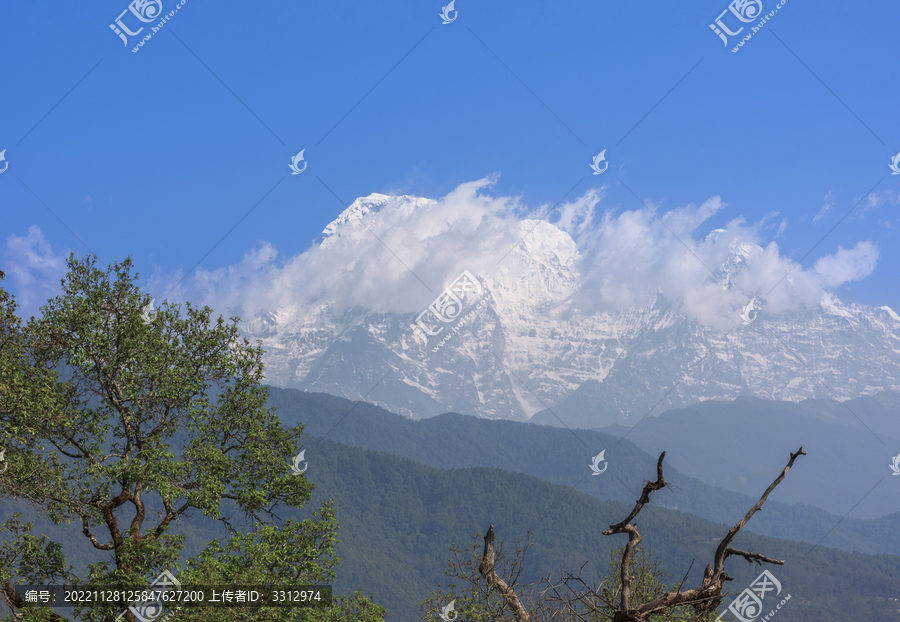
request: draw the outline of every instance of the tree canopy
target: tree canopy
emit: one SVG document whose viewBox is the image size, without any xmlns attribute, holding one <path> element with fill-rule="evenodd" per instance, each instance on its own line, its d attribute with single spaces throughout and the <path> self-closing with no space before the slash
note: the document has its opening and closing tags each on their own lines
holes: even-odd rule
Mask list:
<svg viewBox="0 0 900 622">
<path fill-rule="evenodd" d="M 338 524 L 332 504 L 325 504 L 311 520 L 280 520 L 278 507 L 301 507 L 309 501 L 313 484 L 289 469 L 288 461 L 299 452 L 302 424 L 286 430 L 267 401 L 261 347 L 239 336 L 239 318 L 214 318 L 212 308 L 165 303 L 150 316 L 150 298 L 140 290 L 130 258 L 101 270 L 96 259 L 69 257 L 61 294 L 49 301 L 39 317 L 23 323 L 15 314 L 15 299 L 0 287 L 0 444 L 8 467 L 0 476 L 0 500 L 25 500 L 56 524 L 73 524 L 108 560 L 87 567 L 78 582 L 95 586 L 139 587 L 167 568 L 177 573 L 185 536 L 172 534 L 172 527 L 198 511 L 225 524 L 233 536 L 224 545 L 215 540 L 178 575 L 181 584 L 213 584 L 219 581 L 274 585 L 322 584 L 334 578 Z M 13 582 L 40 583 L 75 578 L 56 544 L 31 535 L 16 517 L 4 526 L 14 537 L 0 547 L 0 593 L 19 616 L 44 620 L 49 611 L 31 608 L 15 593 Z M 338 599 L 330 609 L 261 610 L 252 617 L 227 608 L 204 612 L 202 619 L 380 620 L 385 611 L 359 594 L 349 600 Z M 123 607 L 112 606 L 73 610 L 84 620 L 112 620 Z M 223 502 L 241 510 L 244 532 L 237 531 L 222 512 Z M 183 610 L 180 619 L 200 619 L 200 611 Z M 134 611 L 125 609 L 124 619 L 135 622 Z"/>
</svg>

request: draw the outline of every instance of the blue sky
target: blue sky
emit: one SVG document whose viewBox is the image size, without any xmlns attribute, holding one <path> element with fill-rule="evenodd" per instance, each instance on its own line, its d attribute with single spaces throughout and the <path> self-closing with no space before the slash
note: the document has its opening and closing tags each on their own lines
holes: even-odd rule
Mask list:
<svg viewBox="0 0 900 622">
<path fill-rule="evenodd" d="M 354 198 L 376 192 L 441 197 L 461 185 L 499 172 L 490 194 L 517 197 L 534 209 L 605 187 L 601 210 L 642 210 L 638 197 L 663 211 L 719 196 L 726 205 L 694 232 L 698 238 L 738 217 L 758 223 L 763 240 L 776 242 L 781 254 L 797 261 L 833 229 L 804 260 L 803 266 L 867 240 L 877 248 L 878 262 L 871 274 L 833 290 L 842 300 L 900 309 L 899 180 L 887 166 L 900 150 L 900 84 L 896 50 L 900 6 L 885 1 L 858 5 L 791 0 L 735 54 L 708 27 L 730 4 L 721 0 L 691 3 L 611 2 L 456 2 L 457 18 L 450 24 L 441 24 L 442 2 L 216 3 L 190 0 L 135 54 L 130 49 L 156 22 L 141 24 L 129 11 L 122 21 L 131 28 L 146 27 L 126 48 L 109 26 L 130 4 L 106 0 L 89 4 L 5 3 L 0 9 L 3 89 L 0 140 L 9 168 L 0 175 L 0 268 L 18 275 L 3 285 L 32 305 L 58 284 L 58 257 L 70 249 L 80 256 L 90 249 L 106 263 L 132 256 L 141 274 L 188 272 L 199 260 L 207 271 L 235 264 L 265 240 L 286 259 L 304 251 Z M 604 148 L 610 168 L 600 176 L 591 175 L 590 159 Z M 289 159 L 304 148 L 308 169 L 290 176 Z M 741 25 L 729 12 L 724 19 L 731 29 Z M 162 0 L 164 14 L 178 3 Z M 764 13 L 777 2 L 762 0 Z"/>
</svg>

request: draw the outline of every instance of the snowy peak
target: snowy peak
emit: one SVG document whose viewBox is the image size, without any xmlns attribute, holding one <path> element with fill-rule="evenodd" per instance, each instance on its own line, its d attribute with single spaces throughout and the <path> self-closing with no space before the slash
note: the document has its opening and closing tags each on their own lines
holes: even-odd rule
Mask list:
<svg viewBox="0 0 900 622">
<path fill-rule="evenodd" d="M 394 249 L 428 282 L 432 292 L 404 313 L 375 308 L 367 302 L 383 295 L 389 281 L 374 281 L 387 271 L 347 271 L 364 295 L 349 306 L 331 308 L 334 299 L 301 290 L 310 297 L 246 323 L 246 329 L 264 342 L 267 381 L 273 385 L 325 392 L 355 400 L 362 399 L 415 419 L 451 411 L 491 418 L 525 420 L 549 407 L 542 417 L 552 424 L 562 418 L 570 426 L 597 427 L 599 421 L 630 421 L 707 399 L 735 399 L 739 394 L 786 401 L 831 397 L 844 400 L 885 391 L 900 391 L 900 316 L 891 309 L 843 303 L 830 293 L 822 297 L 818 306 L 780 315 L 763 307 L 751 324 L 740 323 L 722 340 L 722 331 L 694 321 L 684 314 L 682 302 L 659 294 L 648 303 L 612 312 L 575 313 L 573 300 L 589 287 L 582 278 L 583 257 L 571 235 L 543 220 L 523 220 L 496 237 L 499 262 L 486 269 L 468 263 L 470 256 L 456 254 L 459 264 L 446 273 L 427 274 L 427 260 L 416 264 L 416 246 L 402 247 L 402 238 Z M 438 202 L 413 196 L 374 194 L 357 199 L 324 229 L 320 265 L 329 265 L 326 255 L 335 254 L 337 242 L 352 244 L 374 232 L 392 231 L 415 215 L 441 232 L 467 216 L 439 204 L 433 215 L 423 208 Z M 724 284 L 733 284 L 763 248 L 750 241 L 734 238 L 710 265 Z M 445 293 L 464 268 L 484 287 L 473 301 Z M 426 339 L 412 330 L 420 320 L 430 331 Z M 713 241 L 728 232 L 717 229 L 702 244 Z M 478 220 L 473 237 L 484 235 Z M 370 267 L 378 254 L 366 258 Z"/>
<path fill-rule="evenodd" d="M 741 274 L 747 267 L 748 261 L 759 253 L 762 249 L 755 244 L 737 239 L 729 243 L 729 250 L 728 257 L 716 271 L 716 277 L 722 284 L 723 290 L 731 288 L 735 278 Z M 717 241 L 720 234 L 726 230 L 716 229 L 707 236 L 707 241 L 713 242 Z"/>
<path fill-rule="evenodd" d="M 889 307 L 887 306 L 883 306 L 878 309 L 883 310 L 887 312 L 895 321 L 900 322 L 900 316 Z"/>
<path fill-rule="evenodd" d="M 392 197 L 377 193 L 373 193 L 366 197 L 358 198 L 336 218 L 324 228 L 322 233 L 323 237 L 323 241 L 334 235 L 338 235 L 338 231 L 346 225 L 356 223 L 360 221 L 366 216 L 373 213 L 377 213 L 386 206 Z"/>
<path fill-rule="evenodd" d="M 394 196 L 377 193 L 373 193 L 365 197 L 358 198 L 336 218 L 324 228 L 322 246 L 326 247 L 330 245 L 331 238 L 340 236 L 340 232 L 347 226 L 355 226 L 364 229 L 368 220 L 389 206 L 394 209 L 402 208 L 410 205 L 417 206 L 435 202 L 431 200 L 407 195 Z"/>
</svg>

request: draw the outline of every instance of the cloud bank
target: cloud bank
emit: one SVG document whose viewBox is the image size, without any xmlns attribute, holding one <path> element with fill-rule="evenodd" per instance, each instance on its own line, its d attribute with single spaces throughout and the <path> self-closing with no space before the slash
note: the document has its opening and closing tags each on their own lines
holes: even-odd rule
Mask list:
<svg viewBox="0 0 900 622">
<path fill-rule="evenodd" d="M 56 254 L 39 227 L 33 224 L 24 236 L 11 235 L 7 238 L 3 256 L 3 264 L 2 269 L 6 274 L 8 281 L 3 284 L 7 290 L 14 291 L 19 307 L 18 316 L 25 317 L 38 314 L 39 307 L 61 292 L 60 280 L 66 273 L 65 261 L 71 252 L 66 248 Z"/>
<path fill-rule="evenodd" d="M 238 264 L 210 271 L 200 269 L 191 281 L 192 294 L 215 308 L 248 316 L 277 309 L 300 311 L 306 305 L 327 304 L 340 311 L 356 307 L 382 312 L 418 313 L 464 269 L 489 277 L 502 278 L 504 262 L 542 261 L 551 265 L 547 257 L 533 257 L 517 251 L 500 260 L 527 235 L 543 235 L 542 248 L 575 244 L 581 286 L 567 303 L 578 314 L 613 312 L 653 303 L 659 292 L 691 318 L 723 328 L 734 323 L 737 311 L 753 297 L 762 298 L 770 312 L 786 312 L 815 306 L 826 292 L 870 275 L 878 262 L 878 248 L 867 240 L 822 257 L 809 268 L 782 254 L 776 242 L 765 240 L 766 220 L 778 215 L 773 213 L 752 225 L 739 216 L 713 232 L 703 226 L 728 206 L 718 196 L 662 213 L 656 210 L 603 210 L 603 190 L 592 189 L 552 210 L 549 204 L 530 209 L 516 197 L 496 197 L 490 195 L 495 176 L 462 185 L 438 201 L 393 200 L 377 213 L 362 214 L 362 226 L 343 223 L 323 246 L 315 245 L 300 255 L 280 260 L 277 251 L 264 241 Z M 529 234 L 522 221 L 544 217 L 556 227 L 549 239 L 545 227 Z M 787 224 L 783 219 L 775 236 L 781 236 Z M 526 237 L 526 245 L 533 247 L 535 240 Z M 514 268 L 507 274 L 521 274 Z"/>
<path fill-rule="evenodd" d="M 182 281 L 182 274 L 158 270 L 149 278 L 149 289 L 158 299 L 167 293 L 172 301 L 188 300 L 211 306 L 219 313 L 249 319 L 262 312 L 301 314 L 329 305 L 337 314 L 349 309 L 419 314 L 464 269 L 494 280 L 521 278 L 529 264 L 540 272 L 575 270 L 580 286 L 557 304 L 576 314 L 610 313 L 653 303 L 661 293 L 690 318 L 724 328 L 734 324 L 737 311 L 753 297 L 761 298 L 770 312 L 786 312 L 815 306 L 826 292 L 872 274 L 880 255 L 877 246 L 868 240 L 819 258 L 813 266 L 796 265 L 793 258 L 782 255 L 776 242 L 764 239 L 768 231 L 779 237 L 787 225 L 783 219 L 775 234 L 776 213 L 771 213 L 755 224 L 736 216 L 724 228 L 709 230 L 708 220 L 728 208 L 719 196 L 664 212 L 652 205 L 636 210 L 615 210 L 605 207 L 603 189 L 592 189 L 568 203 L 528 208 L 519 197 L 492 196 L 493 176 L 460 186 L 437 201 L 402 197 L 372 199 L 386 204 L 369 209 L 364 202 L 348 209 L 324 241 L 293 257 L 282 257 L 270 243 L 262 241 L 236 264 L 210 270 L 199 268 Z M 38 228 L 33 226 L 25 237 L 9 236 L 6 247 L 6 265 L 24 307 L 47 299 L 64 270 L 64 253 L 54 254 Z M 533 229 L 535 220 L 544 218 L 553 225 Z"/>
</svg>

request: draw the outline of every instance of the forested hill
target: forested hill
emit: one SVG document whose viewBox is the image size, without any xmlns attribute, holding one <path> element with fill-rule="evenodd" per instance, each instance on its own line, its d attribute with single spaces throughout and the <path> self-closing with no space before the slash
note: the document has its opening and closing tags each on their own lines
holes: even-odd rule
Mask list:
<svg viewBox="0 0 900 622">
<path fill-rule="evenodd" d="M 364 402 L 356 403 L 331 395 L 270 387 L 270 398 L 285 426 L 303 422 L 307 432 L 349 445 L 406 457 L 436 468 L 494 467 L 535 476 L 549 482 L 571 487 L 600 499 L 634 503 L 646 478 L 652 476 L 658 454 L 649 455 L 628 440 L 594 431 L 558 428 L 501 420 L 494 421 L 450 413 L 416 422 Z M 900 512 L 874 520 L 845 518 L 808 505 L 793 505 L 770 500 L 746 529 L 759 534 L 869 554 L 888 553 L 900 555 Z M 684 458 L 676 445 L 661 447 L 667 450 L 666 478 L 672 485 L 654 498 L 657 504 L 722 523 L 733 524 L 755 503 L 767 485 L 779 474 L 789 456 L 773 457 L 755 468 L 770 474 L 755 496 L 724 490 L 683 475 L 670 464 Z M 777 488 L 778 492 L 797 492 L 798 478 L 808 466 L 806 456 L 796 464 L 790 477 Z M 609 469 L 601 477 L 590 477 L 591 458 L 604 450 Z M 307 457 L 315 457 L 314 443 L 307 447 Z"/>
<path fill-rule="evenodd" d="M 315 485 L 312 502 L 303 509 L 279 512 L 282 518 L 304 518 L 328 499 L 334 499 L 340 524 L 336 594 L 346 594 L 359 589 L 387 608 L 392 622 L 419 621 L 419 606 L 437 585 L 450 583 L 445 575 L 450 544 L 481 546 L 481 537 L 491 523 L 508 553 L 532 531 L 533 544 L 528 550 L 522 582 L 533 582 L 562 566 L 574 570 L 581 560 L 590 560 L 585 577 L 596 577 L 595 566 L 604 572 L 610 552 L 625 543 L 625 536 L 603 536 L 600 532 L 626 517 L 633 504 L 599 500 L 562 485 L 551 484 L 529 475 L 482 467 L 441 470 L 401 457 L 306 436 L 308 468 L 304 475 Z M 791 596 L 790 622 L 843 622 L 850 619 L 871 622 L 896 622 L 889 598 L 900 598 L 900 557 L 888 555 L 872 556 L 755 535 L 744 531 L 733 546 L 787 561 L 784 566 L 769 567 Z M 664 508 L 653 502 L 635 520 L 645 541 L 641 544 L 660 558 L 672 584 L 679 581 L 693 561 L 693 569 L 685 585 L 694 585 L 719 541 L 739 516 L 725 525 Z M 67 560 L 79 567 L 98 558 L 76 524 L 58 526 L 37 520 L 34 531 L 64 542 Z M 196 555 L 209 539 L 223 535 L 217 523 L 193 512 L 188 525 L 174 530 L 187 535 L 186 556 Z M 763 569 L 732 557 L 725 566 L 734 581 L 728 585 L 730 593 L 739 594 Z M 238 525 L 239 513 L 225 507 L 222 512 Z M 634 477 L 654 476 L 652 465 Z M 3 515 L 17 509 L 4 502 Z"/>
<path fill-rule="evenodd" d="M 451 541 L 463 547 L 475 541 L 480 554 L 483 535 L 491 523 L 511 554 L 531 529 L 533 543 L 528 549 L 522 581 L 528 584 L 563 566 L 574 571 L 583 560 L 589 560 L 584 577 L 596 577 L 595 567 L 605 573 L 610 552 L 626 543 L 626 536 L 602 536 L 601 532 L 626 517 L 634 504 L 605 501 L 524 474 L 484 467 L 438 470 L 404 458 L 310 438 L 309 467 L 305 474 L 316 486 L 310 509 L 330 498 L 335 498 L 342 542 L 337 551 L 342 560 L 337 585 L 342 593 L 358 588 L 388 607 L 394 621 L 411 622 L 418 619 L 419 605 L 438 583 L 449 584 L 445 574 Z M 888 598 L 900 598 L 900 557 L 887 555 L 871 556 L 741 532 L 733 546 L 786 561 L 784 566 L 768 566 L 791 596 L 789 621 L 794 622 L 822 622 L 854 620 L 896 622 Z M 739 517 L 726 526 L 654 505 L 647 506 L 635 520 L 643 537 L 642 545 L 660 558 L 672 584 L 680 581 L 693 560 L 693 569 L 685 585 L 696 585 L 720 540 Z M 728 590 L 735 595 L 750 585 L 763 569 L 732 557 L 725 565 L 733 579 Z M 653 468 L 641 474 L 653 478 Z"/>
</svg>

